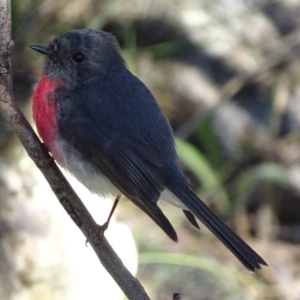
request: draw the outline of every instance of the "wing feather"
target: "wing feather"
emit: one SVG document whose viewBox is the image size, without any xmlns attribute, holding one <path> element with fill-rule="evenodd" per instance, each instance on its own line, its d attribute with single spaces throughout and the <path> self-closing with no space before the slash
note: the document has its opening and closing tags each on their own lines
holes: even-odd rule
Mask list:
<svg viewBox="0 0 300 300">
<path fill-rule="evenodd" d="M 86 118 L 82 118 L 79 120 L 61 120 L 60 125 L 60 130 L 62 137 L 90 163 L 101 171 L 125 196 L 146 213 L 162 228 L 171 239 L 177 241 L 177 236 L 173 227 L 156 204 L 165 185 L 161 161 L 152 148 L 148 145 L 131 137 L 122 135 L 114 130 L 105 126 L 95 126 L 92 121 Z"/>
</svg>

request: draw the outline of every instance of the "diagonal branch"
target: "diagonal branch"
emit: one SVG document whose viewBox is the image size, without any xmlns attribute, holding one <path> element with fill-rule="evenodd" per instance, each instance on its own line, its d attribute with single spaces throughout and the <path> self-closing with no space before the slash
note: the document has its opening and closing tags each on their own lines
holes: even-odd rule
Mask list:
<svg viewBox="0 0 300 300">
<path fill-rule="evenodd" d="M 47 151 L 41 143 L 28 122 L 17 106 L 12 93 L 12 82 L 10 56 L 10 52 L 13 44 L 11 40 L 11 8 L 9 0 L 0 0 L 0 112 L 15 132 L 30 157 L 44 175 L 61 204 L 75 223 L 83 233 L 93 248 L 102 264 L 114 279 L 129 299 L 137 299 L 141 300 L 149 298 L 140 284 L 130 273 L 125 267 L 105 238 L 100 239 L 98 227 L 93 219 L 79 198 L 75 193 L 54 162 Z"/>
</svg>

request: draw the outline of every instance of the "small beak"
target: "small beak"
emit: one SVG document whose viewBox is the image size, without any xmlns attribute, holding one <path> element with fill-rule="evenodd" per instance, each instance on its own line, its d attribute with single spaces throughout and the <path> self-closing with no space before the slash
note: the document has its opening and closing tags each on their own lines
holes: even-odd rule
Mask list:
<svg viewBox="0 0 300 300">
<path fill-rule="evenodd" d="M 53 56 L 51 57 L 55 56 L 48 50 L 50 49 L 44 46 L 36 45 L 30 45 L 29 47 L 34 50 L 44 55 L 49 56 Z"/>
</svg>

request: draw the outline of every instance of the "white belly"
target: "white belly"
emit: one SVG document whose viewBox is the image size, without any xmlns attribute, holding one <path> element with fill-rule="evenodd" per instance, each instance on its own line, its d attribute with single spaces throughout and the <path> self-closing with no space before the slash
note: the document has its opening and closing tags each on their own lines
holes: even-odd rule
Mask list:
<svg viewBox="0 0 300 300">
<path fill-rule="evenodd" d="M 104 197 L 111 197 L 116 198 L 117 196 L 122 194 L 107 178 L 100 170 L 96 168 L 85 160 L 83 160 L 82 156 L 75 150 L 66 142 L 60 139 L 55 142 L 51 150 L 53 157 L 57 161 L 59 165 L 65 169 L 92 192 Z"/>
</svg>

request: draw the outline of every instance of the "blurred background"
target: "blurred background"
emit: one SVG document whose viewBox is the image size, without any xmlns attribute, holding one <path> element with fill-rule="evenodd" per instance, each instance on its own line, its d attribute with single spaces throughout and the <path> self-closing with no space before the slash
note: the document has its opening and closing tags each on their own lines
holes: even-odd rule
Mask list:
<svg viewBox="0 0 300 300">
<path fill-rule="evenodd" d="M 181 292 L 183 299 L 300 299 L 300 60 L 300 3 L 296 0 L 184 0 L 123 1 L 67 0 L 12 0 L 12 11 L 14 48 L 12 57 L 15 96 L 22 110 L 31 122 L 31 97 L 43 67 L 44 58 L 29 49 L 30 44 L 47 44 L 55 37 L 70 30 L 89 27 L 113 33 L 118 39 L 129 68 L 147 85 L 168 117 L 173 127 L 182 168 L 200 197 L 206 202 L 208 206 L 253 247 L 268 262 L 269 267 L 250 275 L 219 241 L 201 225 L 200 233 L 189 225 L 180 210 L 164 204 L 160 205 L 178 233 L 180 242 L 174 243 L 143 213 L 127 201 L 122 201 L 116 212 L 117 223 L 111 226 L 111 240 L 133 272 L 145 287 L 152 299 L 171 299 L 174 292 Z M 88 263 L 93 255 L 92 251 L 84 246 L 84 238 L 57 202 L 44 179 L 28 157 L 6 123 L 0 119 L 0 299 L 122 299 L 121 293 L 113 294 L 117 288 L 99 277 L 100 263 L 95 260 Z M 100 224 L 106 220 L 111 204 L 81 192 L 81 187 L 79 193 L 93 211 L 104 215 L 98 219 Z"/>
</svg>

